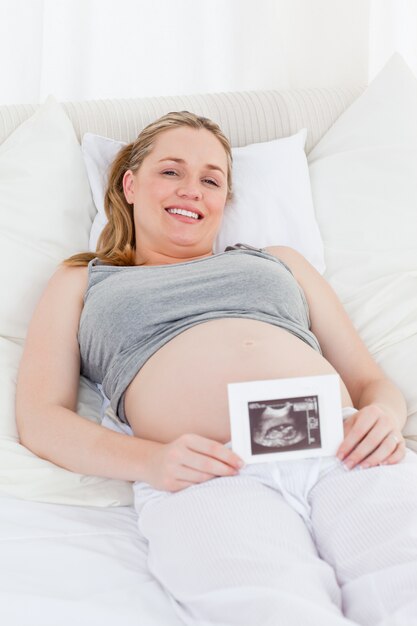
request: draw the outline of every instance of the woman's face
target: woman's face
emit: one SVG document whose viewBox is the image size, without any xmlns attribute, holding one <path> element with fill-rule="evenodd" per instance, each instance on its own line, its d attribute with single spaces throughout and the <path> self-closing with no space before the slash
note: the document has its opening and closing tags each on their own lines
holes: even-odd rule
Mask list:
<svg viewBox="0 0 417 626">
<path fill-rule="evenodd" d="M 165 131 L 157 136 L 152 150 L 135 174 L 130 171 L 126 172 L 124 179 L 124 190 L 127 201 L 134 204 L 134 219 L 137 249 L 140 254 L 157 255 L 177 260 L 190 258 L 211 254 L 214 241 L 220 226 L 227 195 L 227 155 L 220 141 L 208 129 L 193 129 L 189 127 L 180 127 Z M 178 212 L 188 212 L 187 216 Z"/>
</svg>

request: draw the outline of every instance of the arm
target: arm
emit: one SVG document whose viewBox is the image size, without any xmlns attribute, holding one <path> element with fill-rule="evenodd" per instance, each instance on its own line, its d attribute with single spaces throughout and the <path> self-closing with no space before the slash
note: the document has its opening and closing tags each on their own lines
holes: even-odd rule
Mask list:
<svg viewBox="0 0 417 626">
<path fill-rule="evenodd" d="M 344 382 L 351 396 L 354 405 L 359 411 L 345 422 L 345 438 L 338 452 L 338 457 L 344 460 L 349 468 L 357 464 L 376 465 L 383 462 L 397 463 L 405 455 L 405 444 L 401 434 L 407 415 L 406 402 L 398 388 L 388 379 L 369 353 L 332 288 L 304 257 L 291 248 L 276 246 L 266 250 L 281 259 L 289 266 L 305 294 L 310 310 L 311 329 L 318 339 L 324 356 L 335 368 Z"/>
<path fill-rule="evenodd" d="M 143 480 L 160 489 L 177 490 L 217 475 L 231 474 L 231 464 L 236 465 L 237 457 L 233 452 L 221 444 L 193 434 L 185 435 L 169 444 L 140 439 L 109 430 L 78 415 L 76 411 L 80 371 L 80 358 L 78 340 L 78 328 L 87 282 L 87 268 L 60 267 L 52 276 L 31 320 L 19 369 L 16 396 L 16 419 L 21 443 L 39 456 L 74 472 L 131 481 Z M 188 467 L 184 469 L 184 458 Z"/>
<path fill-rule="evenodd" d="M 21 442 L 37 455 L 65 468 L 75 472 L 129 480 L 139 479 L 143 473 L 147 457 L 158 444 L 133 438 L 111 431 L 83 418 L 75 413 L 77 401 L 80 371 L 80 360 L 77 334 L 87 277 L 87 269 L 62 267 L 57 270 L 50 280 L 31 321 L 19 369 L 16 396 L 16 419 Z"/>
</svg>

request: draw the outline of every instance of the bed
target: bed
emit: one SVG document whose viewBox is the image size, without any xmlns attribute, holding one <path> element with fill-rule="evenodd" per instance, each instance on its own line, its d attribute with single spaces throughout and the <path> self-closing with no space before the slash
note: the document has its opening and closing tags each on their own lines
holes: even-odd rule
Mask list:
<svg viewBox="0 0 417 626">
<path fill-rule="evenodd" d="M 169 111 L 187 109 L 214 119 L 231 139 L 237 168 L 236 199 L 217 245 L 221 247 L 231 239 L 255 245 L 282 244 L 297 247 L 329 279 L 375 359 L 402 390 L 407 400 L 408 418 L 404 431 L 408 447 L 417 452 L 417 79 L 399 55 L 394 55 L 370 85 L 278 91 L 258 91 L 120 100 L 58 103 L 51 97 L 42 105 L 0 106 L 0 274 L 3 293 L 0 306 L 0 611 L 2 623 L 11 626 L 113 625 L 116 619 L 125 626 L 181 625 L 161 587 L 146 570 L 146 547 L 137 534 L 131 483 L 72 473 L 36 456 L 19 443 L 14 414 L 16 375 L 29 321 L 42 289 L 60 261 L 75 252 L 93 248 L 103 222 L 102 196 L 107 164 L 122 143 L 132 140 L 148 122 Z M 81 377 L 77 413 L 106 427 L 130 433 L 114 416 L 98 386 Z M 252 209 L 261 189 L 270 199 L 253 220 Z"/>
</svg>

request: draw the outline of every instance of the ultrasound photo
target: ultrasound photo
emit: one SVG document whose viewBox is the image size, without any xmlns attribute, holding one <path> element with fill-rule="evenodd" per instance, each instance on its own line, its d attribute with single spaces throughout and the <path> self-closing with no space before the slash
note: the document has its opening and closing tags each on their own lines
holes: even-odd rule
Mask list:
<svg viewBox="0 0 417 626">
<path fill-rule="evenodd" d="M 248 402 L 248 409 L 250 425 L 251 452 L 254 456 L 273 452 L 286 452 L 294 450 L 308 450 L 321 447 L 320 418 L 317 394 L 308 396 L 292 397 L 252 402 Z"/>
<path fill-rule="evenodd" d="M 325 375 L 249 381 L 228 384 L 228 393 L 232 449 L 244 459 L 245 463 L 257 463 L 334 456 L 343 439 L 343 423 L 340 387 L 340 376 L 333 374 Z"/>
</svg>

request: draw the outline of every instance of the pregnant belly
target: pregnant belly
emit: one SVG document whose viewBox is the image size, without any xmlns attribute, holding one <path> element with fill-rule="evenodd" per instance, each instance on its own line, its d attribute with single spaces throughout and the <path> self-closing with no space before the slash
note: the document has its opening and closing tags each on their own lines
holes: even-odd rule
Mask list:
<svg viewBox="0 0 417 626">
<path fill-rule="evenodd" d="M 186 433 L 195 433 L 225 443 L 230 440 L 230 429 L 227 390 L 227 383 L 335 373 L 334 369 L 323 356 L 294 335 L 278 327 L 260 321 L 237 318 L 210 321 L 193 327 L 178 335 L 155 353 L 145 364 L 128 387 L 125 396 L 125 414 L 136 436 L 155 441 L 166 443 Z M 341 380 L 341 394 L 342 406 L 352 406 L 352 401 L 344 384 Z"/>
</svg>

